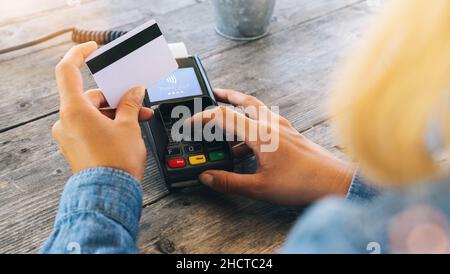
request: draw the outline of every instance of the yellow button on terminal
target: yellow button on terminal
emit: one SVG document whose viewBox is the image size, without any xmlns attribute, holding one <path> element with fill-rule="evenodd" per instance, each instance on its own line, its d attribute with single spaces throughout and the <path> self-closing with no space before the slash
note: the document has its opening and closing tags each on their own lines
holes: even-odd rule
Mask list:
<svg viewBox="0 0 450 274">
<path fill-rule="evenodd" d="M 202 155 L 197 155 L 191 156 L 188 158 L 190 165 L 197 165 L 206 163 L 206 159 L 205 155 L 201 154 Z"/>
</svg>

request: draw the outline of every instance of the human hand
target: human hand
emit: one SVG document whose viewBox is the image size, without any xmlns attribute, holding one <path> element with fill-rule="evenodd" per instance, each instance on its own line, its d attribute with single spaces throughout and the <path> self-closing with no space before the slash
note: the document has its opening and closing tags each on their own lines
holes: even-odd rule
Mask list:
<svg viewBox="0 0 450 274">
<path fill-rule="evenodd" d="M 83 64 L 85 58 L 97 48 L 97 44 L 93 41 L 72 47 L 56 67 L 55 72 L 60 98 L 60 119 L 53 126 L 52 133 L 59 146 L 73 173 L 92 167 L 110 167 L 119 169 L 129 173 L 137 179 L 141 180 L 145 168 L 146 148 L 141 135 L 139 120 L 149 120 L 154 112 L 148 108 L 141 107 L 145 94 L 145 89 L 138 87 L 132 89 L 123 96 L 116 110 L 102 109 L 108 105 L 100 90 L 90 90 L 84 93 L 82 78 L 79 69 Z"/>
<path fill-rule="evenodd" d="M 221 106 L 196 114 L 191 118 L 192 122 L 213 123 L 228 132 L 236 135 L 245 141 L 243 145 L 233 147 L 233 152 L 239 156 L 251 151 L 255 154 L 257 162 L 257 170 L 255 174 L 239 174 L 227 171 L 215 170 L 206 171 L 200 175 L 199 179 L 202 183 L 222 192 L 235 193 L 253 198 L 286 205 L 297 205 L 310 202 L 329 194 L 346 195 L 354 170 L 352 166 L 340 160 L 318 145 L 312 142 L 299 133 L 286 119 L 270 111 L 262 102 L 255 98 L 236 91 L 219 89 L 214 92 L 219 101 L 243 108 L 245 115 L 227 107 Z M 268 140 L 263 141 L 258 133 L 256 140 L 252 140 L 247 133 L 251 128 L 256 129 L 260 132 L 270 132 L 272 136 L 278 136 L 278 148 L 271 152 L 265 152 L 262 148 Z M 265 112 L 269 115 L 260 115 Z M 274 122 L 280 125 L 275 127 Z"/>
</svg>

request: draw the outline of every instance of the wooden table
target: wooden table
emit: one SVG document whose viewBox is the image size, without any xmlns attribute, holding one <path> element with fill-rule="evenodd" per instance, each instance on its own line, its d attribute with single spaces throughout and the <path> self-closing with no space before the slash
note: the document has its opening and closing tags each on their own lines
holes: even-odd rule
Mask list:
<svg viewBox="0 0 450 274">
<path fill-rule="evenodd" d="M 279 106 L 281 114 L 288 118 L 298 130 L 316 142 L 340 155 L 339 149 L 331 137 L 323 104 L 328 91 L 328 83 L 337 63 L 364 32 L 377 10 L 372 1 L 350 0 L 279 0 L 272 21 L 270 35 L 255 42 L 236 42 L 224 39 L 214 33 L 211 3 L 206 0 L 82 0 L 80 5 L 67 5 L 77 1 L 50 0 L 17 0 L 0 7 L 0 48 L 18 44 L 66 27 L 76 26 L 82 28 L 99 30 L 111 28 L 127 30 L 151 18 L 158 21 L 169 42 L 184 41 L 191 53 L 200 54 L 214 87 L 234 88 L 258 97 L 267 104 Z M 71 173 L 50 133 L 51 126 L 58 118 L 58 98 L 54 78 L 54 66 L 73 44 L 67 35 L 35 47 L 0 56 L 0 253 L 35 253 L 51 232 L 60 196 L 66 181 Z M 236 196 L 219 194 L 200 186 L 169 193 L 163 184 L 154 163 L 153 156 L 149 155 L 148 166 L 143 184 L 144 199 L 138 248 L 144 253 L 238 253 L 274 253 L 281 245 L 302 209 L 277 206 Z M 86 88 L 95 88 L 95 84 L 84 68 Z"/>
</svg>

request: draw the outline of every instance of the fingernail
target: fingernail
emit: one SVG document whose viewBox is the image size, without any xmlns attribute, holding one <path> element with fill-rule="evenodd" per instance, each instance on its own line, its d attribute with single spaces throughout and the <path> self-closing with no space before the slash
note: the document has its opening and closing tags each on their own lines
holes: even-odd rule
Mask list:
<svg viewBox="0 0 450 274">
<path fill-rule="evenodd" d="M 145 93 L 145 89 L 141 87 L 137 87 L 133 89 L 132 94 L 135 99 L 140 102 L 144 99 Z"/>
<path fill-rule="evenodd" d="M 92 50 L 94 50 L 98 48 L 98 46 L 96 42 L 94 41 L 88 41 L 90 42 L 86 42 L 84 45 L 87 47 L 92 47 Z"/>
<path fill-rule="evenodd" d="M 210 186 L 213 182 L 213 178 L 214 180 L 213 176 L 207 173 L 202 173 L 199 177 L 200 181 L 204 184 L 208 186 Z"/>
</svg>

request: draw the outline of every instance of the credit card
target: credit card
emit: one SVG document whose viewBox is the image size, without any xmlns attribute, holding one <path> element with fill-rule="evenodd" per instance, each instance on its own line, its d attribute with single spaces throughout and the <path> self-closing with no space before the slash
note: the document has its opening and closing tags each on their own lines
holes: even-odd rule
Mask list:
<svg viewBox="0 0 450 274">
<path fill-rule="evenodd" d="M 134 29 L 122 36 L 96 50 L 86 59 L 86 63 L 94 78 L 99 88 L 100 88 L 111 108 L 116 108 L 122 96 L 131 88 L 137 86 L 149 87 L 176 70 L 178 65 L 158 25 L 154 20 L 150 20 Z"/>
</svg>

